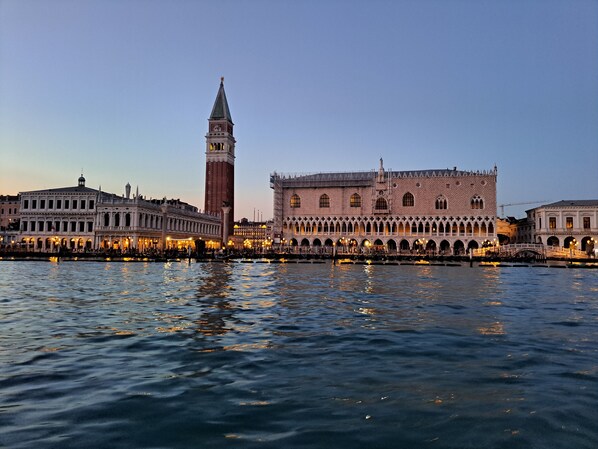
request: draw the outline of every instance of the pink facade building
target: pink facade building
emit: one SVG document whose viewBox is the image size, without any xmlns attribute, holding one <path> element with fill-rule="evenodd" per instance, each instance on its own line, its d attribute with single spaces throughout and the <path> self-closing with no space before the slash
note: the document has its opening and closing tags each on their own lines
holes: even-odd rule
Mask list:
<svg viewBox="0 0 598 449">
<path fill-rule="evenodd" d="M 298 247 L 311 251 L 325 251 L 335 246 L 340 250 L 355 253 L 369 252 L 374 250 L 390 253 L 403 253 L 464 254 L 470 250 L 496 242 L 496 193 L 497 169 L 482 171 L 466 171 L 454 169 L 444 169 L 409 171 L 385 171 L 381 158 L 379 169 L 365 172 L 322 173 L 306 175 L 287 175 L 275 173 L 271 175 L 271 186 L 274 191 L 274 241 L 284 246 Z"/>
</svg>

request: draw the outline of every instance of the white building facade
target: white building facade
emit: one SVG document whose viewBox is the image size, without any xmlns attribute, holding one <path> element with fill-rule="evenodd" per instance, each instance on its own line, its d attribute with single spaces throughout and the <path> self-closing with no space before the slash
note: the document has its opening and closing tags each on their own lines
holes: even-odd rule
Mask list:
<svg viewBox="0 0 598 449">
<path fill-rule="evenodd" d="M 199 212 L 197 208 L 177 200 L 148 200 L 137 194 L 131 198 L 130 185 L 126 185 L 126 194 L 120 196 L 85 187 L 85 179 L 82 175 L 78 180 L 78 186 L 25 192 L 20 192 L 20 245 L 29 251 L 56 252 L 61 248 L 76 251 L 115 250 L 126 252 L 162 251 L 168 249 L 195 248 L 197 242 L 203 242 L 202 246 L 209 249 L 220 247 L 221 223 L 220 217 Z"/>
<path fill-rule="evenodd" d="M 196 207 L 189 205 L 178 200 L 146 200 L 136 194 L 133 198 L 110 195 L 102 195 L 102 200 L 98 205 L 95 238 L 95 247 L 105 250 L 109 249 L 127 251 L 134 250 L 140 252 L 157 251 L 195 248 L 196 241 L 203 241 L 203 247 L 207 249 L 216 249 L 220 247 L 221 218 L 215 215 L 199 213 Z"/>
<path fill-rule="evenodd" d="M 376 250 L 391 253 L 425 253 L 456 255 L 496 242 L 496 190 L 497 170 L 479 171 L 465 171 L 453 169 L 410 171 L 385 171 L 382 160 L 377 172 L 322 173 L 311 175 L 284 175 L 275 173 L 271 175 L 271 186 L 274 191 L 274 220 L 273 231 L 275 244 L 315 251 L 328 251 L 332 246 L 341 251 L 360 253 Z"/>
<path fill-rule="evenodd" d="M 598 238 L 598 200 L 564 200 L 535 208 L 527 211 L 528 222 L 533 230 L 533 243 L 542 243 L 549 246 L 580 250 L 589 254 L 595 249 Z"/>
</svg>

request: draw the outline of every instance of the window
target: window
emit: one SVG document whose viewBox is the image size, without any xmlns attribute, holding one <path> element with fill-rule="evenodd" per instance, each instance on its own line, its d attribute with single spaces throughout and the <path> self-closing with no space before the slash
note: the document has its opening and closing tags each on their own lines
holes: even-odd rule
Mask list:
<svg viewBox="0 0 598 449">
<path fill-rule="evenodd" d="M 76 222 L 72 221 L 74 222 L 70 222 L 70 231 L 72 232 L 76 232 Z"/>
<path fill-rule="evenodd" d="M 105 227 L 109 226 L 110 218 L 110 217 L 109 213 L 105 213 L 104 216 L 104 225 Z"/>
<path fill-rule="evenodd" d="M 53 201 L 52 199 L 48 201 L 49 205 L 48 203 L 48 208 L 51 209 L 55 208 L 54 207 L 54 199 Z"/>
<path fill-rule="evenodd" d="M 77 200 L 73 200 L 72 203 L 72 209 L 77 209 Z"/>
<path fill-rule="evenodd" d="M 85 200 L 81 200 L 80 203 L 80 207 L 81 209 L 85 209 L 85 202 L 86 204 Z"/>
<path fill-rule="evenodd" d="M 447 201 L 445 197 L 441 195 L 442 196 L 437 197 L 436 201 L 435 202 L 435 208 L 438 210 L 443 210 L 447 209 Z"/>
<path fill-rule="evenodd" d="M 130 213 L 126 213 L 125 218 L 125 225 L 126 227 L 130 227 L 131 225 L 131 217 Z"/>
<path fill-rule="evenodd" d="M 590 217 L 583 217 L 583 228 L 586 229 L 590 229 L 591 227 Z"/>
<path fill-rule="evenodd" d="M 549 217 L 549 229 L 556 229 L 556 217 Z"/>
<path fill-rule="evenodd" d="M 37 207 L 37 200 L 32 200 L 32 209 L 36 209 Z"/>
<path fill-rule="evenodd" d="M 36 223 L 35 221 L 31 221 L 31 231 L 34 232 L 35 230 Z"/>
<path fill-rule="evenodd" d="M 84 229 L 85 223 L 81 221 L 82 222 L 78 222 L 79 233 L 80 232 L 84 232 Z"/>
<path fill-rule="evenodd" d="M 68 222 L 64 221 L 62 223 L 62 232 L 67 232 L 68 230 Z"/>
<path fill-rule="evenodd" d="M 44 222 L 42 221 L 38 221 L 38 230 L 39 232 L 43 232 L 44 230 Z"/>
<path fill-rule="evenodd" d="M 402 203 L 404 207 L 410 207 L 414 206 L 414 195 L 409 192 L 408 192 L 404 194 Z"/>
<path fill-rule="evenodd" d="M 293 194 L 290 200 L 290 207 L 293 208 L 300 208 L 301 206 L 301 201 L 300 197 L 296 194 Z"/>
<path fill-rule="evenodd" d="M 478 195 L 475 195 L 471 200 L 471 209 L 483 209 L 484 207 L 484 202 L 482 198 Z"/>
<path fill-rule="evenodd" d="M 27 221 L 23 221 L 22 226 L 22 231 L 23 231 L 27 232 L 28 230 L 28 223 Z"/>
<path fill-rule="evenodd" d="M 93 232 L 93 222 L 87 222 L 87 232 Z"/>
<path fill-rule="evenodd" d="M 23 204 L 23 208 L 26 209 L 30 208 L 29 207 L 29 200 L 24 200 Z"/>
<path fill-rule="evenodd" d="M 114 217 L 114 221 L 115 221 L 114 225 L 118 227 L 119 225 L 120 227 L 120 213 L 116 213 Z"/>
<path fill-rule="evenodd" d="M 43 200 L 40 200 L 40 209 L 45 209 L 45 200 L 41 199 Z"/>
<path fill-rule="evenodd" d="M 65 200 L 64 203 L 64 207 L 65 209 L 69 209 L 69 200 Z"/>
<path fill-rule="evenodd" d="M 572 229 L 573 227 L 573 217 L 566 217 L 566 228 L 568 229 Z"/>
<path fill-rule="evenodd" d="M 361 198 L 359 194 L 355 193 L 350 198 L 350 207 L 361 207 Z"/>
<path fill-rule="evenodd" d="M 94 200 L 89 200 L 89 209 L 94 209 Z"/>
<path fill-rule="evenodd" d="M 330 200 L 328 195 L 326 194 L 324 194 L 320 196 L 319 205 L 320 208 L 329 208 L 330 206 Z"/>
<path fill-rule="evenodd" d="M 388 209 L 387 201 L 384 198 L 380 197 L 376 200 L 375 206 L 375 210 L 384 210 Z"/>
<path fill-rule="evenodd" d="M 62 200 L 58 199 L 56 203 L 57 203 L 56 206 L 57 209 L 61 209 L 62 207 Z"/>
</svg>

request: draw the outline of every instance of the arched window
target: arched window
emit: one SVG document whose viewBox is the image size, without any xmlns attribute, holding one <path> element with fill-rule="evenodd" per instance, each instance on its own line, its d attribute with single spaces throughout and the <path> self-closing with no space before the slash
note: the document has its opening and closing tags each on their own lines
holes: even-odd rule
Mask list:
<svg viewBox="0 0 598 449">
<path fill-rule="evenodd" d="M 441 195 L 436 199 L 435 203 L 435 207 L 438 211 L 439 210 L 447 209 L 447 201 L 445 197 Z"/>
<path fill-rule="evenodd" d="M 329 208 L 330 206 L 330 200 L 328 195 L 326 194 L 324 194 L 320 196 L 319 205 L 320 208 Z"/>
<path fill-rule="evenodd" d="M 387 202 L 384 198 L 381 197 L 376 200 L 375 207 L 376 210 L 384 210 L 388 209 Z"/>
<path fill-rule="evenodd" d="M 120 226 L 120 213 L 116 213 L 114 217 L 115 219 L 115 226 Z"/>
<path fill-rule="evenodd" d="M 414 195 L 409 192 L 408 192 L 404 194 L 402 202 L 404 207 L 410 207 L 414 206 Z"/>
<path fill-rule="evenodd" d="M 293 194 L 290 200 L 290 207 L 293 208 L 300 208 L 301 206 L 301 201 L 300 197 L 296 194 Z"/>
<path fill-rule="evenodd" d="M 104 216 L 104 225 L 105 227 L 109 226 L 110 218 L 109 213 L 105 213 Z"/>
<path fill-rule="evenodd" d="M 478 195 L 475 195 L 471 200 L 471 208 L 474 209 L 484 209 L 484 202 L 482 198 Z"/>
<path fill-rule="evenodd" d="M 126 227 L 130 227 L 131 225 L 131 217 L 130 213 L 126 213 L 125 218 L 125 225 Z"/>
<path fill-rule="evenodd" d="M 350 207 L 361 207 L 361 197 L 359 194 L 355 193 L 350 197 Z"/>
</svg>

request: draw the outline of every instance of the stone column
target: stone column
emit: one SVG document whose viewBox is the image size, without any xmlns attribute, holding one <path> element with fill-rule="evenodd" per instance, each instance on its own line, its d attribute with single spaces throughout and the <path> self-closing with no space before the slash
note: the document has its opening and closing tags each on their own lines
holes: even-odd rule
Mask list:
<svg viewBox="0 0 598 449">
<path fill-rule="evenodd" d="M 166 248 L 166 242 L 167 220 L 167 215 L 168 207 L 166 203 L 165 203 L 161 206 L 162 217 L 162 221 L 161 248 L 163 253 Z"/>
<path fill-rule="evenodd" d="M 229 236 L 229 215 L 231 210 L 231 206 L 223 206 L 222 209 L 223 213 L 222 224 L 222 231 L 223 247 L 226 248 Z"/>
</svg>

